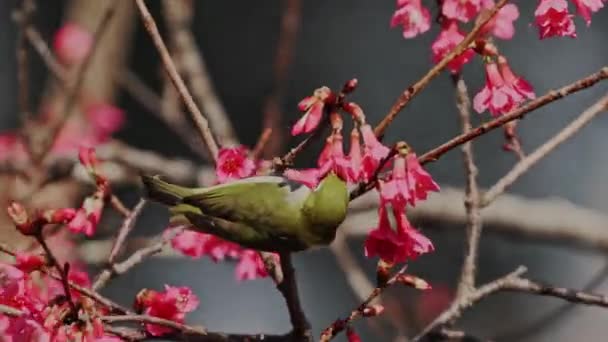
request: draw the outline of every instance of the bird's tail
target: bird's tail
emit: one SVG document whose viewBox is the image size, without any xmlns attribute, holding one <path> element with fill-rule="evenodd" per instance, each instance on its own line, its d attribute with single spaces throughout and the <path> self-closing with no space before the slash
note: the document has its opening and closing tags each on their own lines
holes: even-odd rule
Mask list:
<svg viewBox="0 0 608 342">
<path fill-rule="evenodd" d="M 182 199 L 192 194 L 192 190 L 188 188 L 168 183 L 162 180 L 157 176 L 142 175 L 142 179 L 146 192 L 146 196 L 150 199 L 169 206 L 174 206 L 181 203 Z"/>
</svg>

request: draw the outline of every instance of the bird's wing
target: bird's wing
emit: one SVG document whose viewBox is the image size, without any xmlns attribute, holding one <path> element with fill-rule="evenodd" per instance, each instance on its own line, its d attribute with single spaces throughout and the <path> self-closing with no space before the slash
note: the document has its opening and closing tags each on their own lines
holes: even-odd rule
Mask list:
<svg viewBox="0 0 608 342">
<path fill-rule="evenodd" d="M 294 225 L 301 220 L 300 206 L 309 192 L 307 188 L 298 186 L 280 177 L 253 177 L 208 188 L 203 192 L 190 196 L 185 197 L 182 202 L 199 208 L 206 215 L 219 218 L 233 222 L 244 223 L 260 230 L 272 229 L 278 234 L 281 230 L 290 235 L 294 233 Z"/>
</svg>

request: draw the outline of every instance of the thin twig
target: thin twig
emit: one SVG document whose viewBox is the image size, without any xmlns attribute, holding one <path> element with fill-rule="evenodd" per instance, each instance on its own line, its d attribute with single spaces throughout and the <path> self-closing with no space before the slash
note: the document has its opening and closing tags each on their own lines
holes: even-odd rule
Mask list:
<svg viewBox="0 0 608 342">
<path fill-rule="evenodd" d="M 202 157 L 206 157 L 196 133 L 185 118 L 184 114 L 180 111 L 168 111 L 167 106 L 164 106 L 162 98 L 144 83 L 136 74 L 129 70 L 120 70 L 115 78 L 118 83 L 128 94 L 148 111 L 157 117 L 181 139 L 189 148 L 193 152 Z M 171 88 L 175 91 L 172 83 Z"/>
<path fill-rule="evenodd" d="M 273 131 L 270 127 L 264 129 L 251 153 L 250 154 L 251 159 L 256 160 L 262 156 L 262 154 L 265 148 L 271 137 Z"/>
<path fill-rule="evenodd" d="M 280 264 L 283 276 L 283 280 L 277 284 L 277 288 L 284 298 L 287 306 L 292 326 L 292 331 L 291 335 L 298 341 L 306 342 L 307 341 L 312 341 L 312 333 L 310 324 L 303 310 L 300 300 L 295 272 L 292 262 L 290 253 L 280 253 Z"/>
<path fill-rule="evenodd" d="M 363 313 L 370 303 L 382 294 L 385 289 L 395 284 L 401 275 L 403 275 L 406 269 L 406 265 L 397 272 L 386 282 L 377 287 L 372 290 L 365 300 L 350 312 L 349 316 L 344 319 L 339 319 L 335 321 L 329 326 L 322 331 L 320 341 L 325 342 L 329 341 L 336 337 L 341 332 L 354 320 L 363 315 Z"/>
<path fill-rule="evenodd" d="M 70 271 L 69 263 L 65 263 L 64 266 L 60 265 L 58 261 L 46 242 L 45 238 L 43 237 L 42 232 L 40 232 L 34 236 L 38 242 L 39 242 L 45 252 L 50 265 L 56 269 L 60 277 L 61 282 L 64 290 L 66 299 L 71 309 L 71 314 L 75 315 L 77 312 L 77 308 L 72 296 L 70 288 L 69 279 L 69 269 Z"/>
<path fill-rule="evenodd" d="M 464 202 L 467 220 L 466 229 L 467 234 L 464 261 L 462 266 L 461 277 L 458 284 L 457 297 L 461 296 L 474 290 L 475 286 L 476 270 L 477 258 L 482 228 L 482 222 L 480 212 L 480 195 L 477 180 L 478 169 L 474 161 L 472 146 L 470 141 L 462 145 L 462 151 L 466 180 L 465 198 Z M 472 126 L 470 121 L 471 103 L 466 84 L 460 75 L 453 78 L 456 90 L 456 101 L 459 112 L 462 125 L 462 132 L 465 134 L 470 131 Z"/>
<path fill-rule="evenodd" d="M 590 87 L 603 80 L 608 78 L 608 67 L 603 67 L 597 72 L 563 87 L 557 90 L 552 90 L 538 98 L 500 117 L 476 127 L 467 133 L 463 134 L 457 136 L 419 157 L 420 164 L 424 164 L 438 160 L 444 154 L 450 151 L 454 148 L 462 144 L 472 140 L 511 121 L 522 118 L 528 113 L 552 102 L 571 94 Z"/>
<path fill-rule="evenodd" d="M 187 83 L 190 85 L 193 95 L 202 107 L 209 121 L 210 126 L 220 142 L 223 146 L 236 144 L 237 140 L 236 134 L 228 115 L 217 93 L 205 64 L 203 53 L 196 43 L 195 38 L 190 29 L 194 13 L 194 6 L 196 2 L 188 0 L 164 0 L 163 7 L 172 48 L 176 62 Z"/>
<path fill-rule="evenodd" d="M 13 18 L 19 25 L 16 50 L 18 92 L 19 106 L 21 114 L 21 122 L 25 125 L 31 116 L 31 112 L 29 103 L 30 99 L 29 94 L 29 58 L 27 46 L 27 38 L 25 33 L 26 29 L 30 24 L 32 15 L 35 9 L 35 5 L 33 0 L 23 0 L 20 8 L 13 13 Z"/>
<path fill-rule="evenodd" d="M 443 312 L 432 322 L 423 329 L 417 336 L 412 339 L 412 342 L 419 342 L 424 336 L 448 323 L 453 321 L 460 317 L 465 310 L 481 300 L 494 293 L 499 291 L 507 286 L 509 282 L 515 279 L 518 279 L 520 275 L 526 272 L 526 268 L 521 266 L 514 271 L 504 276 L 482 286 L 467 294 L 462 296 L 452 303 L 449 308 Z"/>
<path fill-rule="evenodd" d="M 158 51 L 166 71 L 179 93 L 190 113 L 193 120 L 194 121 L 201 136 L 205 142 L 213 160 L 216 160 L 218 152 L 218 146 L 209 127 L 209 123 L 198 108 L 180 75 L 179 74 L 174 63 L 162 38 L 155 22 L 143 0 L 135 0 L 140 15 L 146 29 Z"/>
<path fill-rule="evenodd" d="M 569 302 L 545 314 L 539 318 L 527 324 L 523 327 L 517 328 L 513 330 L 497 334 L 497 335 L 491 339 L 499 341 L 520 341 L 528 339 L 534 335 L 538 335 L 555 324 L 559 319 L 572 312 L 572 309 L 577 307 L 577 302 Z M 582 289 L 581 292 L 594 292 L 605 281 L 608 276 L 608 262 L 604 262 L 606 263 Z"/>
<path fill-rule="evenodd" d="M 578 132 L 593 119 L 598 115 L 608 109 L 608 93 L 590 107 L 553 137 L 515 165 L 512 169 L 484 194 L 482 202 L 483 207 L 488 205 L 501 194 L 521 176 L 539 161 L 564 142 Z"/>
<path fill-rule="evenodd" d="M 537 295 L 554 297 L 563 299 L 570 302 L 588 305 L 598 306 L 608 308 L 608 296 L 604 295 L 594 294 L 562 287 L 557 287 L 550 285 L 546 285 L 527 279 L 517 277 L 508 281 L 501 289 L 507 291 L 523 292 Z"/>
<path fill-rule="evenodd" d="M 296 42 L 301 20 L 301 0 L 283 0 L 283 9 L 281 20 L 279 36 L 276 48 L 274 63 L 274 82 L 272 91 L 266 98 L 263 111 L 263 126 L 267 129 L 271 129 L 272 134 L 266 149 L 260 155 L 268 157 L 276 155 L 282 151 L 282 146 L 284 129 L 282 126 L 282 104 L 287 78 L 289 74 L 289 69 L 292 63 Z"/>
<path fill-rule="evenodd" d="M 205 328 L 201 327 L 193 327 L 180 323 L 170 320 L 158 317 L 146 315 L 121 315 L 119 316 L 103 316 L 100 318 L 103 322 L 110 323 L 121 323 L 128 322 L 143 323 L 160 325 L 178 330 L 185 334 L 192 335 L 205 336 L 207 333 Z"/>
<path fill-rule="evenodd" d="M 123 247 L 127 237 L 132 230 L 138 217 L 146 204 L 146 200 L 142 198 L 123 221 L 109 255 L 106 268 L 97 276 L 92 286 L 92 289 L 97 290 L 105 286 L 105 285 L 111 278 L 117 257 Z"/>
<path fill-rule="evenodd" d="M 448 54 L 438 63 L 434 66 L 419 80 L 409 87 L 398 97 L 397 101 L 393 104 L 385 118 L 375 127 L 374 131 L 377 136 L 382 136 L 385 131 L 400 111 L 408 104 L 411 99 L 421 91 L 455 58 L 465 51 L 477 37 L 478 34 L 486 23 L 490 21 L 499 10 L 506 4 L 508 0 L 500 0 L 492 9 L 487 12 L 478 20 L 473 28 L 465 38 Z"/>
</svg>

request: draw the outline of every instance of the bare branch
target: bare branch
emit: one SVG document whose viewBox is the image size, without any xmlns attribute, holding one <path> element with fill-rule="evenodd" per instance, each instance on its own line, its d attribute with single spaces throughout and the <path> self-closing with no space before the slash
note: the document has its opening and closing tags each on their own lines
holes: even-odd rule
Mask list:
<svg viewBox="0 0 608 342">
<path fill-rule="evenodd" d="M 195 103 L 191 95 L 184 82 L 179 74 L 159 31 L 155 22 L 143 0 L 135 0 L 139 12 L 145 27 L 159 53 L 166 71 L 179 93 L 190 113 L 192 118 L 196 125 L 213 159 L 216 160 L 218 152 L 218 146 L 209 127 L 209 123 Z"/>
<path fill-rule="evenodd" d="M 312 341 L 312 333 L 310 324 L 302 308 L 299 298 L 297 283 L 290 253 L 280 253 L 280 263 L 283 276 L 283 281 L 277 284 L 277 288 L 284 298 L 288 309 L 293 330 L 292 330 L 291 334 L 296 340 L 304 342 L 308 341 Z"/>
<path fill-rule="evenodd" d="M 598 115 L 608 109 L 608 94 L 607 94 L 586 110 L 577 118 L 569 124 L 553 137 L 515 165 L 512 169 L 484 194 L 483 199 L 483 205 L 487 206 L 497 197 L 501 194 L 521 176 L 539 161 L 545 157 L 562 143 L 574 135 L 578 132 L 593 119 Z"/>
<path fill-rule="evenodd" d="M 113 272 L 112 270 L 115 266 L 115 261 L 125 242 L 128 235 L 134 227 L 135 223 L 146 203 L 145 199 L 141 199 L 127 217 L 123 221 L 109 255 L 106 268 L 97 276 L 92 286 L 92 290 L 98 290 L 103 287 L 112 276 Z"/>
<path fill-rule="evenodd" d="M 479 244 L 482 228 L 482 222 L 480 212 L 480 196 L 477 181 L 478 170 L 474 161 L 472 146 L 470 141 L 462 145 L 462 150 L 466 179 L 466 185 L 464 205 L 466 209 L 466 215 L 467 219 L 466 230 L 467 235 L 464 262 L 462 268 L 460 280 L 458 284 L 457 297 L 462 296 L 473 291 L 475 287 L 476 267 Z M 456 91 L 456 101 L 459 112 L 462 125 L 462 132 L 465 134 L 470 131 L 472 126 L 470 120 L 471 103 L 466 84 L 460 76 L 455 76 L 454 80 Z"/>
<path fill-rule="evenodd" d="M 597 72 L 563 87 L 557 90 L 552 90 L 540 97 L 514 110 L 491 121 L 485 123 L 473 129 L 467 133 L 457 136 L 419 157 L 420 164 L 424 164 L 438 160 L 444 154 L 456 147 L 466 142 L 474 139 L 511 121 L 523 118 L 526 114 L 552 102 L 579 91 L 588 88 L 605 79 L 608 78 L 608 67 L 605 66 Z"/>
<path fill-rule="evenodd" d="M 205 65 L 204 56 L 195 39 L 190 29 L 194 12 L 195 1 L 181 0 L 176 1 L 166 0 L 163 3 L 163 9 L 167 19 L 167 26 L 175 52 L 176 63 L 189 84 L 193 95 L 202 107 L 209 120 L 210 125 L 217 137 L 221 145 L 232 145 L 237 143 L 237 138 L 233 127 L 228 115 L 215 90 L 209 73 Z"/>
</svg>

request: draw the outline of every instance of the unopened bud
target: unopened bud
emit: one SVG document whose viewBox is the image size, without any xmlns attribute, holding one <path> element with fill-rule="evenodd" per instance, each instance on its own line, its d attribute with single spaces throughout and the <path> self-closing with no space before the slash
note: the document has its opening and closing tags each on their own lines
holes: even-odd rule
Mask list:
<svg viewBox="0 0 608 342">
<path fill-rule="evenodd" d="M 8 215 L 14 223 L 16 227 L 22 234 L 27 235 L 32 235 L 37 234 L 38 230 L 35 224 L 31 221 L 25 208 L 23 205 L 14 201 L 9 204 L 7 208 Z"/>
<path fill-rule="evenodd" d="M 345 83 L 342 89 L 342 91 L 344 94 L 348 94 L 354 91 L 356 88 L 358 84 L 358 80 L 355 78 L 353 78 Z"/>
<path fill-rule="evenodd" d="M 365 122 L 365 115 L 361 107 L 357 104 L 353 102 L 343 103 L 343 109 L 352 116 L 354 120 L 355 120 L 360 124 L 364 124 Z"/>
<path fill-rule="evenodd" d="M 314 91 L 314 97 L 315 97 L 327 104 L 329 103 L 333 103 L 335 100 L 335 96 L 331 90 L 331 89 L 325 86 L 324 86 L 320 88 L 319 88 Z"/>
<path fill-rule="evenodd" d="M 377 316 L 383 313 L 384 311 L 384 306 L 379 304 L 373 304 L 375 305 L 371 305 L 364 308 L 362 314 L 366 317 L 372 317 Z"/>
<path fill-rule="evenodd" d="M 390 277 L 390 271 L 394 265 L 390 263 L 385 262 L 384 260 L 380 259 L 378 262 L 376 272 L 376 276 L 377 286 L 381 287 L 386 285 Z"/>
<path fill-rule="evenodd" d="M 404 275 L 399 275 L 396 280 L 396 282 L 401 284 L 415 288 L 421 290 L 429 290 L 431 289 L 431 285 L 429 283 L 422 279 L 413 275 L 403 274 Z"/>
</svg>

